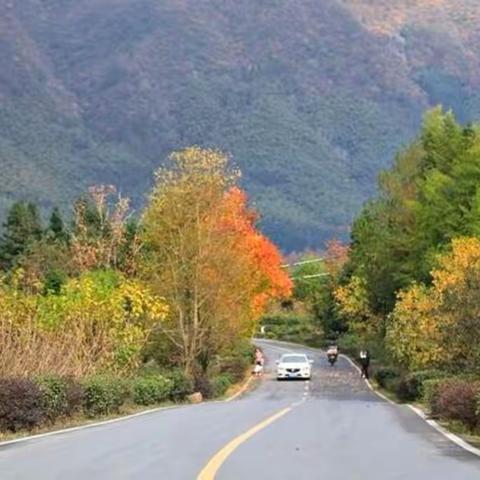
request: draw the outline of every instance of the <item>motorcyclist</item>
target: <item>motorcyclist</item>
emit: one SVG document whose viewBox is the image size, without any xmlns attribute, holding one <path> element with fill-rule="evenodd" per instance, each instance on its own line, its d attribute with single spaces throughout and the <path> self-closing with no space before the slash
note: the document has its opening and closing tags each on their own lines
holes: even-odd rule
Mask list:
<svg viewBox="0 0 480 480">
<path fill-rule="evenodd" d="M 338 352 L 338 347 L 336 344 L 332 344 L 328 347 L 327 352 L 327 356 L 328 360 L 332 366 L 336 361 L 337 360 L 339 351 Z"/>
</svg>

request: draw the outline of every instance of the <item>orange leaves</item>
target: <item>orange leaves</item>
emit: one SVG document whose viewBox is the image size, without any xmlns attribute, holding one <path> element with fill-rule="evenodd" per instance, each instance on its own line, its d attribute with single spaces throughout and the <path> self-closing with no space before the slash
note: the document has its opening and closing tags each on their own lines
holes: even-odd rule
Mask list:
<svg viewBox="0 0 480 480">
<path fill-rule="evenodd" d="M 288 295 L 291 289 L 290 280 L 281 268 L 281 255 L 273 244 L 256 229 L 257 214 L 248 207 L 246 194 L 235 185 L 239 174 L 228 166 L 228 157 L 220 152 L 193 147 L 176 153 L 170 157 L 172 168 L 163 168 L 157 172 L 156 185 L 143 218 L 142 238 L 148 246 L 141 267 L 142 274 L 168 302 L 170 307 L 169 328 L 162 331 L 173 346 L 186 371 L 191 371 L 199 357 L 211 356 L 229 347 L 239 339 L 253 334 L 257 319 L 271 298 Z"/>
<path fill-rule="evenodd" d="M 252 308 L 255 316 L 260 315 L 270 299 L 290 296 L 292 288 L 292 283 L 286 272 L 281 268 L 282 260 L 281 254 L 273 243 L 256 229 L 255 224 L 257 217 L 256 213 L 247 206 L 247 194 L 238 187 L 233 187 L 225 194 L 219 228 L 232 234 L 236 237 L 234 244 L 235 254 L 246 258 L 250 268 L 250 287 L 253 287 L 254 295 L 252 299 Z"/>
</svg>

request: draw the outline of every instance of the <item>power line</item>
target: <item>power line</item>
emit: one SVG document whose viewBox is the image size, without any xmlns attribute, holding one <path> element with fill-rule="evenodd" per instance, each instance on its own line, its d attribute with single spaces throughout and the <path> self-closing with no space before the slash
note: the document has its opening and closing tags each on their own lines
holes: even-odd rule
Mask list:
<svg viewBox="0 0 480 480">
<path fill-rule="evenodd" d="M 305 279 L 321 277 L 328 276 L 331 274 L 327 273 L 322 273 L 320 274 L 314 274 L 310 275 L 300 276 L 291 277 L 291 279 L 295 280 L 296 279 Z"/>
<path fill-rule="evenodd" d="M 297 266 L 307 264 L 321 262 L 325 260 L 323 259 L 325 258 L 321 257 L 320 258 L 308 260 L 297 262 L 290 264 L 286 264 L 282 265 L 282 268 L 287 268 L 291 266 Z"/>
</svg>

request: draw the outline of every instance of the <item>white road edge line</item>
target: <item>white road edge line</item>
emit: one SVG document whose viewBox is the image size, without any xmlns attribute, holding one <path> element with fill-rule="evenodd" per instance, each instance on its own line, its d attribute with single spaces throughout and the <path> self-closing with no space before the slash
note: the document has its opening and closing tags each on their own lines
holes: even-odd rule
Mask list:
<svg viewBox="0 0 480 480">
<path fill-rule="evenodd" d="M 247 389 L 253 378 L 254 378 L 252 374 L 244 383 L 240 390 L 236 392 L 236 393 L 229 397 L 224 400 L 225 402 L 229 402 L 235 399 L 244 393 Z"/>
<path fill-rule="evenodd" d="M 375 390 L 371 384 L 368 379 L 364 379 L 365 382 L 370 390 L 378 396 L 387 402 L 392 405 L 397 405 L 396 403 L 381 393 Z M 345 359 L 357 370 L 360 375 L 361 373 L 361 369 L 355 364 L 351 358 L 346 355 L 342 354 L 340 354 L 341 357 Z"/>
<path fill-rule="evenodd" d="M 0 442 L 0 448 L 6 446 L 61 434 L 84 430 L 87 429 L 116 423 L 128 420 L 132 418 L 138 417 L 162 411 L 183 408 L 193 405 L 191 404 L 179 404 L 162 407 L 158 407 L 111 419 L 57 430 L 50 431 L 44 433 L 26 436 L 19 438 Z M 206 405 L 218 403 L 230 402 L 245 392 L 252 380 L 253 376 L 250 376 L 244 383 L 241 389 L 233 395 L 223 400 L 218 400 L 202 403 L 197 405 Z"/>
<path fill-rule="evenodd" d="M 428 419 L 423 411 L 416 407 L 410 404 L 406 405 L 428 424 L 438 432 L 444 436 L 449 440 L 465 450 L 476 456 L 480 457 L 480 449 L 477 448 L 471 445 L 458 436 L 450 432 L 440 425 L 434 420 Z"/>
<path fill-rule="evenodd" d="M 187 405 L 173 405 L 171 406 L 159 407 L 111 419 L 68 428 L 56 430 L 44 433 L 27 436 L 11 440 L 8 440 L 0 442 L 0 447 L 11 445 L 51 436 L 77 431 L 110 424 L 116 423 L 137 417 L 161 411 L 174 409 L 183 407 Z"/>
<path fill-rule="evenodd" d="M 449 440 L 470 453 L 479 457 L 480 457 L 480 449 L 477 448 L 471 445 L 458 436 L 450 432 L 433 420 L 427 418 L 424 412 L 418 408 L 410 404 L 406 405 L 429 425 L 439 433 Z M 400 406 L 400 405 L 374 389 L 368 380 L 364 379 L 365 382 L 371 391 L 391 405 Z M 351 358 L 344 354 L 339 355 L 344 358 L 361 374 L 361 369 L 353 362 Z M 322 351 L 319 349 L 314 349 L 307 347 L 311 350 Z M 297 346 L 302 347 L 302 344 Z"/>
</svg>

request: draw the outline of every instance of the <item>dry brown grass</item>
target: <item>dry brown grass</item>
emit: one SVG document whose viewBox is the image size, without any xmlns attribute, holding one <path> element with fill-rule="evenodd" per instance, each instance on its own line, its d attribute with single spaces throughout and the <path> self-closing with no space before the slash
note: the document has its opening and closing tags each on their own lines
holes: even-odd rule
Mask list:
<svg viewBox="0 0 480 480">
<path fill-rule="evenodd" d="M 92 373 L 96 370 L 105 366 L 112 357 L 112 345 L 108 334 L 99 324 L 83 322 L 80 318 L 78 322 L 73 321 L 60 328 L 50 329 L 39 326 L 33 311 L 21 318 L 16 318 L 0 313 L 0 350 L 1 354 L 0 371 L 0 376 L 28 376 L 52 373 L 64 375 L 83 376 Z"/>
</svg>

